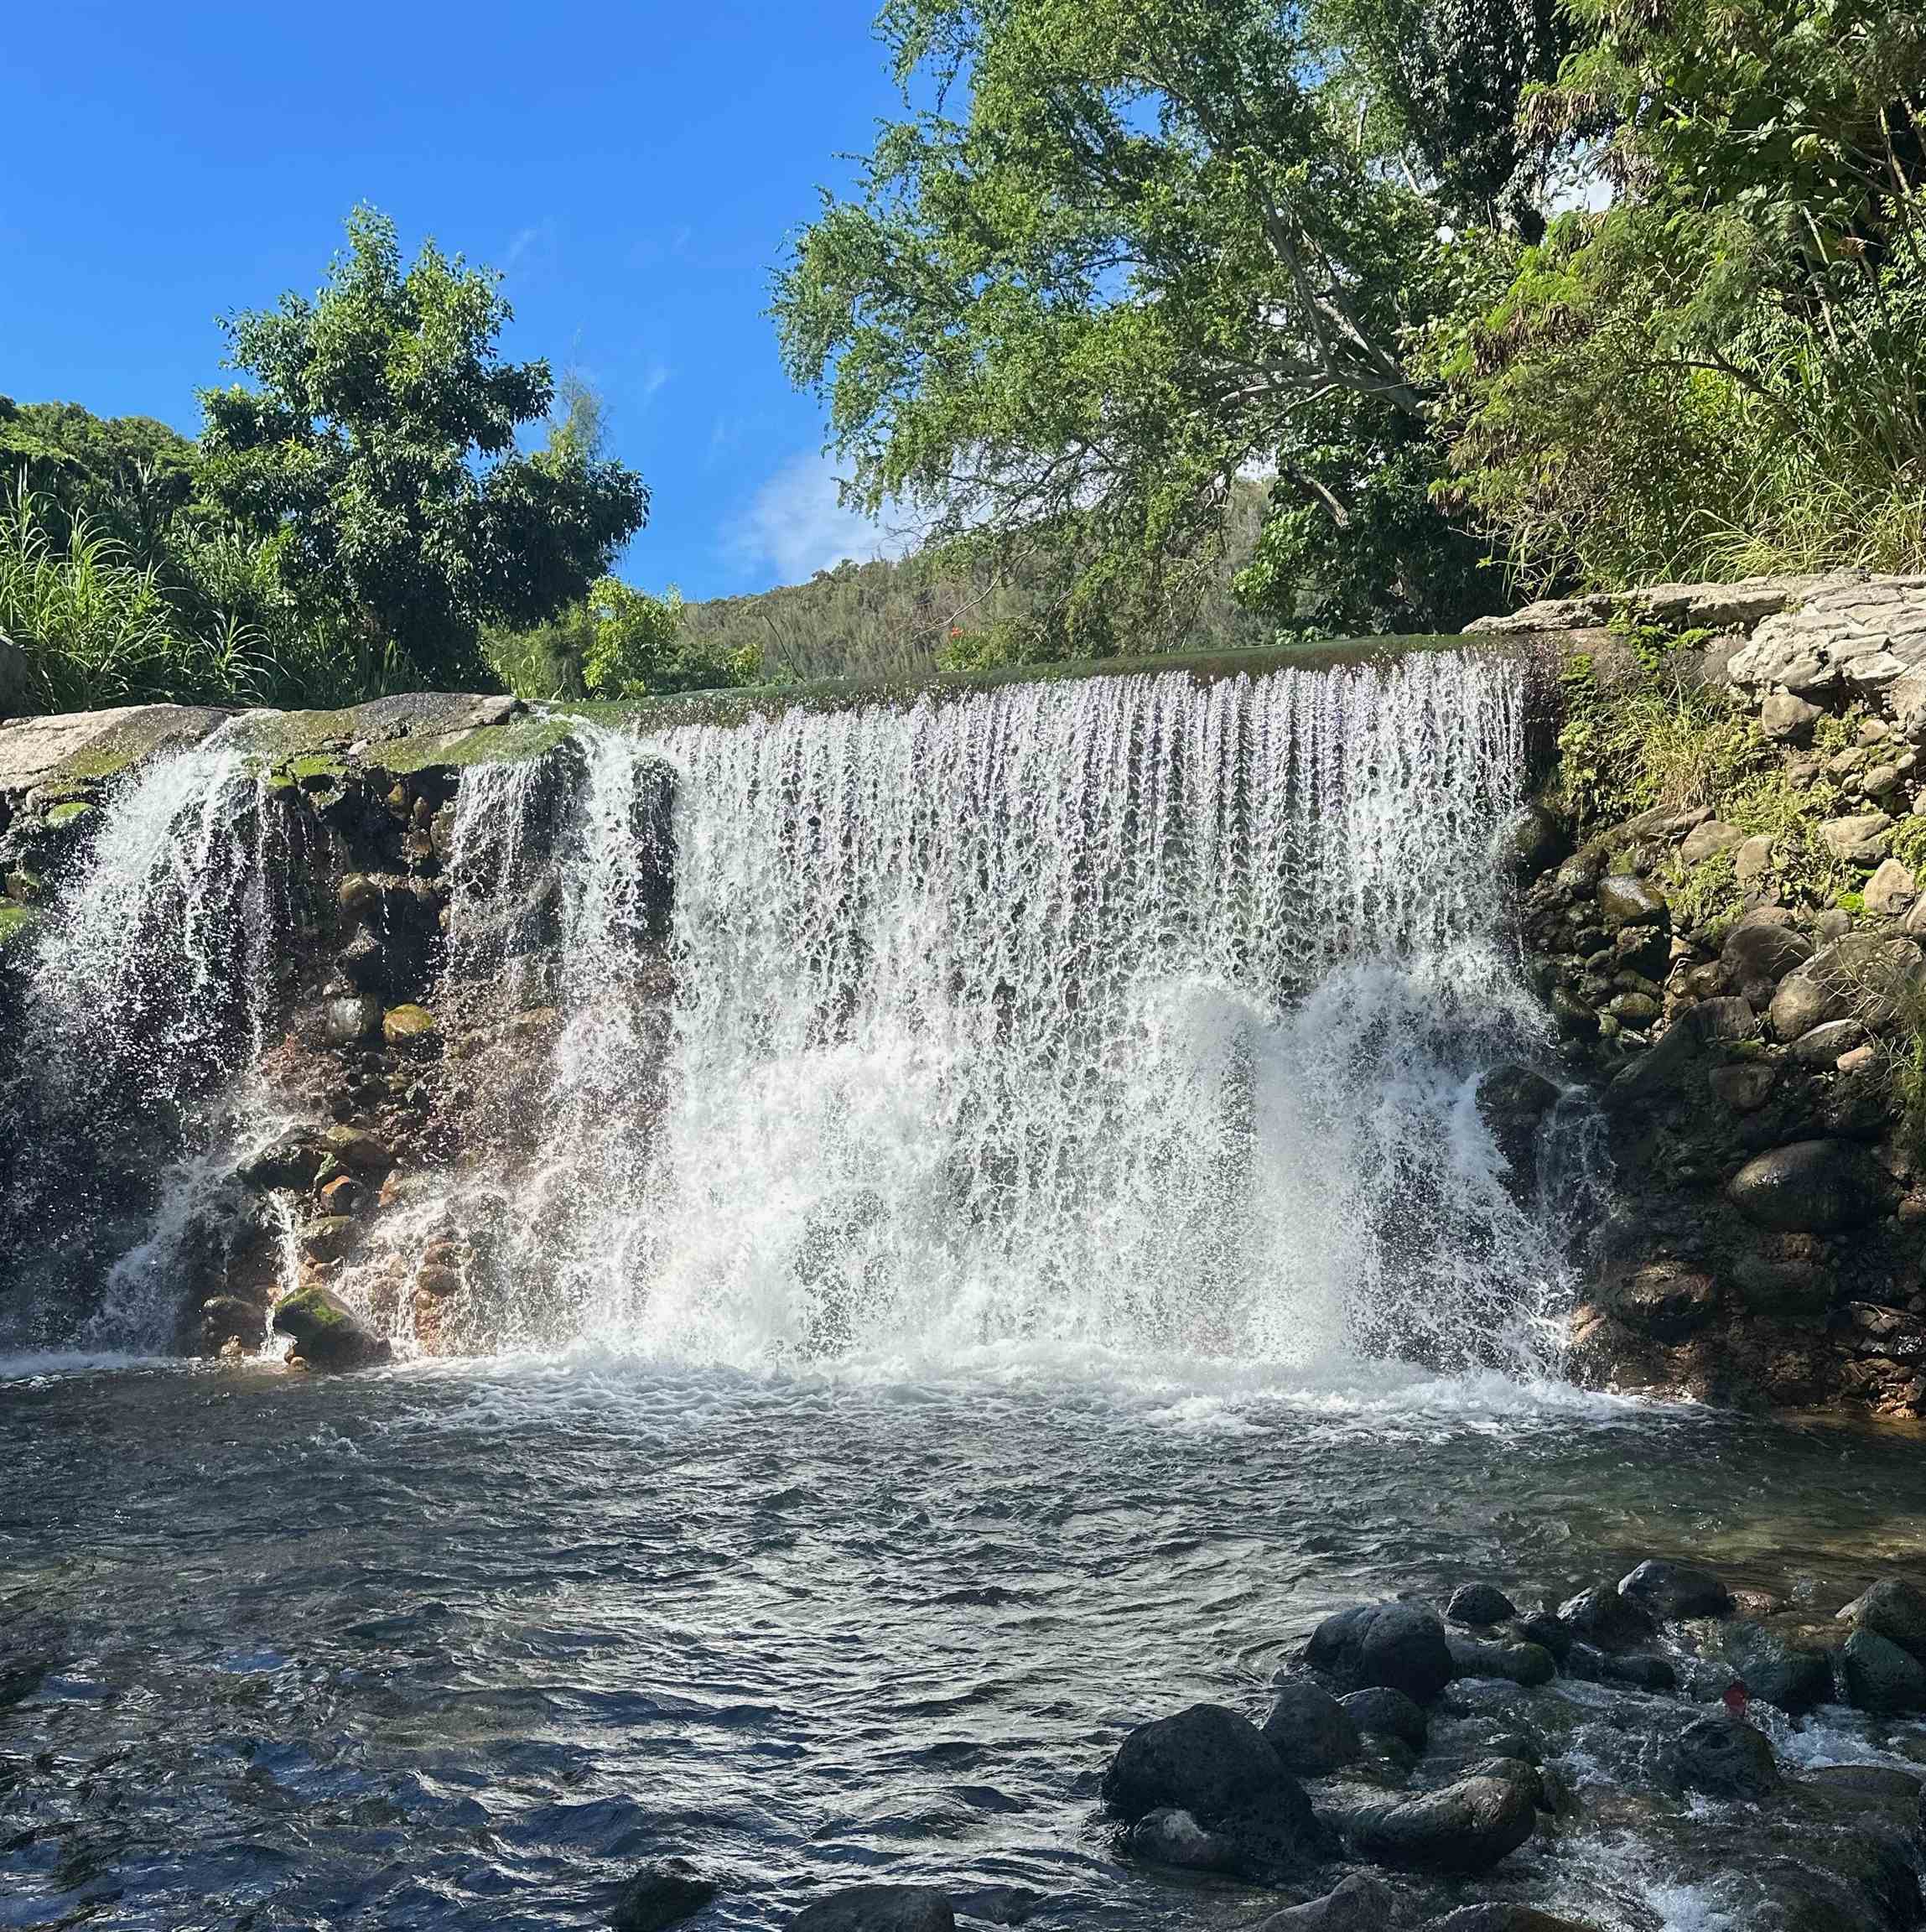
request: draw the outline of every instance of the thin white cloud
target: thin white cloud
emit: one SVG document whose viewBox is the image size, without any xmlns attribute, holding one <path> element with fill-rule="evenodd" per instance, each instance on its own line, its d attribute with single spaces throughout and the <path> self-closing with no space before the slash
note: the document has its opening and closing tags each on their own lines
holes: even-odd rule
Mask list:
<svg viewBox="0 0 1926 1932">
<path fill-rule="evenodd" d="M 658 359 L 651 362 L 643 378 L 642 389 L 642 398 L 645 403 L 651 400 L 670 379 L 672 372 L 667 363 Z"/>
<path fill-rule="evenodd" d="M 771 569 L 783 583 L 801 582 L 847 559 L 865 561 L 881 557 L 900 557 L 916 547 L 921 532 L 898 518 L 870 519 L 839 501 L 835 470 L 828 456 L 807 451 L 790 459 L 758 488 L 739 527 L 727 538 L 723 548 L 744 574 Z"/>
</svg>

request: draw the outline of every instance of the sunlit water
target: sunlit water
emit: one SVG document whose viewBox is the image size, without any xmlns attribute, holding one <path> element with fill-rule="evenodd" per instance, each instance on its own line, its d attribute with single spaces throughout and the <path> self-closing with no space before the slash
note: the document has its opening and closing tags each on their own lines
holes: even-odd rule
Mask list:
<svg viewBox="0 0 1926 1932">
<path fill-rule="evenodd" d="M 1668 1550 L 1830 1608 L 1875 1570 L 1925 1561 L 1918 1442 L 1383 1370 L 1317 1384 L 1261 1369 L 1153 1381 L 1115 1363 L 1005 1352 L 910 1380 L 879 1364 L 828 1378 L 760 1377 L 589 1354 L 418 1368 L 345 1380 L 142 1366 L 15 1374 L 0 1400 L 0 1925 L 551 1928 L 600 1924 L 624 1872 L 659 1853 L 695 1856 L 730 1887 L 708 1924 L 766 1926 L 830 1883 L 875 1877 L 942 1883 L 968 1913 L 1042 1925 L 1242 1927 L 1275 1897 L 1122 1863 L 1097 1807 L 1097 1778 L 1128 1726 L 1204 1696 L 1263 1714 L 1264 1683 L 1322 1613 L 1352 1598 L 1410 1589 L 1436 1597 L 1476 1574 L 1535 1601 Z M 1648 1797 L 1651 1750 L 1684 1722 L 1677 1703 L 1565 1684 L 1485 1699 L 1523 1711 L 1579 1787 L 1580 1813 L 1462 1894 L 1558 1902 L 1607 1927 L 1747 1925 L 1752 1877 L 1716 1839 L 1721 1808 Z M 1921 1732 L 1834 1711 L 1780 1744 L 1788 1762 L 1926 1758 Z"/>
</svg>

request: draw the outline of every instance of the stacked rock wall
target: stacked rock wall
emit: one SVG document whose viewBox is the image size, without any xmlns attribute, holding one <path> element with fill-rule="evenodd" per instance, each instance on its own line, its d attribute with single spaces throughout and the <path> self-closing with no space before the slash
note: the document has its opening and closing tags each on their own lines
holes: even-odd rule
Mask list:
<svg viewBox="0 0 1926 1932">
<path fill-rule="evenodd" d="M 1627 598 L 1537 605 L 1496 627 L 1552 636 L 1585 703 L 1607 720 L 1636 693 L 1667 693 L 1717 747 L 1745 823 L 1721 815 L 1721 771 L 1707 765 L 1697 802 L 1587 820 L 1571 766 L 1596 750 L 1570 733 L 1523 841 L 1523 929 L 1533 971 L 1581 1077 L 1596 1083 L 1610 1128 L 1615 1208 L 1597 1237 L 1587 1299 L 1574 1322 L 1574 1368 L 1606 1386 L 1680 1389 L 1717 1400 L 1803 1405 L 1845 1400 L 1888 1413 L 1926 1414 L 1926 901 L 1918 860 L 1926 851 L 1926 579 L 1847 576 L 1656 588 Z M 1677 782 L 1689 791 L 1696 775 L 1683 759 Z"/>
</svg>

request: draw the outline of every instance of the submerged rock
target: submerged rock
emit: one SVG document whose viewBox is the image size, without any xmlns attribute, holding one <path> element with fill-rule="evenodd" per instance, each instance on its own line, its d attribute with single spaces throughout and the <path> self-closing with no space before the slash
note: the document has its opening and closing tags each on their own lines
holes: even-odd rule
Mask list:
<svg viewBox="0 0 1926 1932">
<path fill-rule="evenodd" d="M 1236 1848 L 1228 1838 L 1204 1829 L 1189 1811 L 1173 1807 L 1160 1807 L 1145 1815 L 1132 1826 L 1126 1841 L 1130 1853 L 1144 1861 L 1183 1869 L 1228 1872 L 1237 1863 Z"/>
<path fill-rule="evenodd" d="M 1464 1779 L 1422 1797 L 1361 1807 L 1344 1822 L 1344 1835 L 1358 1855 L 1398 1868 L 1456 1873 L 1485 1871 L 1525 1842 L 1534 1830 L 1536 1778 L 1530 1767 L 1520 1764 L 1513 1771 L 1489 1771 Z"/>
<path fill-rule="evenodd" d="M 806 1907 L 789 1922 L 797 1932 L 954 1932 L 954 1910 L 946 1893 L 929 1887 L 870 1884 L 848 1888 Z"/>
<path fill-rule="evenodd" d="M 717 1896 L 719 1888 L 682 1859 L 672 1859 L 643 1867 L 627 1881 L 610 1922 L 614 1932 L 662 1932 L 698 1913 Z"/>
<path fill-rule="evenodd" d="M 1588 1644 L 1574 1643 L 1562 1663 L 1566 1674 L 1584 1680 L 1613 1684 L 1654 1693 L 1669 1692 L 1676 1688 L 1677 1676 L 1674 1665 L 1665 1658 L 1648 1653 L 1611 1653 Z"/>
<path fill-rule="evenodd" d="M 1460 1587 L 1447 1603 L 1445 1614 L 1448 1621 L 1463 1625 L 1489 1626 L 1505 1622 L 1517 1616 L 1517 1607 L 1503 1592 L 1490 1582 L 1478 1581 Z"/>
<path fill-rule="evenodd" d="M 1781 1781 L 1771 1742 L 1758 1730 L 1733 1716 L 1702 1716 L 1689 1725 L 1667 1753 L 1666 1768 L 1669 1779 L 1676 1788 L 1722 1798 L 1758 1801 L 1778 1789 Z"/>
<path fill-rule="evenodd" d="M 1650 1559 L 1640 1563 L 1618 1583 L 1619 1595 L 1630 1599 L 1662 1621 L 1705 1617 L 1723 1617 L 1733 1610 L 1733 1598 L 1723 1582 L 1711 1571 L 1690 1565 Z"/>
<path fill-rule="evenodd" d="M 1356 1722 L 1338 1701 L 1321 1686 L 1303 1680 L 1288 1680 L 1275 1687 L 1275 1701 L 1261 1732 L 1289 1770 L 1316 1776 L 1335 1769 L 1355 1758 L 1362 1749 Z"/>
<path fill-rule="evenodd" d="M 1459 1908 L 1428 1924 L 1425 1932 L 1591 1932 L 1591 1927 L 1522 1904 L 1508 1903 L 1486 1903 Z"/>
<path fill-rule="evenodd" d="M 314 1367 L 346 1369 L 386 1361 L 390 1353 L 389 1343 L 368 1330 L 349 1308 L 324 1287 L 315 1285 L 299 1290 L 276 1307 L 272 1322 L 275 1332 L 292 1337 L 298 1354 Z"/>
</svg>

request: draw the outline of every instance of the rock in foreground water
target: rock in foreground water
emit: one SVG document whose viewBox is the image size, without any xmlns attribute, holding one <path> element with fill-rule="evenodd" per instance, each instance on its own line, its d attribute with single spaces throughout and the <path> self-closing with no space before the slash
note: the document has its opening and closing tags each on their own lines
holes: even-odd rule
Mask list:
<svg viewBox="0 0 1926 1932">
<path fill-rule="evenodd" d="M 1469 1873 L 1487 1870 L 1526 1841 L 1534 1830 L 1536 1778 L 1530 1767 L 1520 1764 L 1513 1773 L 1492 1771 L 1466 1778 L 1422 1797 L 1362 1806 L 1344 1822 L 1345 1836 L 1359 1856 L 1398 1868 L 1446 1873 Z"/>
<path fill-rule="evenodd" d="M 1206 1827 L 1215 1825 L 1258 1798 L 1280 1787 L 1295 1786 L 1274 1748 L 1249 1720 L 1221 1705 L 1197 1704 L 1172 1716 L 1141 1725 L 1129 1733 L 1117 1750 L 1102 1782 L 1103 1802 L 1114 1814 L 1131 1822 L 1162 1806 L 1186 1811 Z"/>
<path fill-rule="evenodd" d="M 1880 1580 L 1838 1613 L 1840 1620 L 1874 1633 L 1901 1648 L 1916 1660 L 1926 1664 L 1926 1593 L 1903 1580 L 1887 1578 Z"/>
<path fill-rule="evenodd" d="M 1759 1731 L 1738 1718 L 1725 1716 L 1700 1717 L 1686 1727 L 1669 1753 L 1667 1768 L 1669 1779 L 1679 1789 L 1721 1798 L 1759 1801 L 1775 1793 L 1781 1782 L 1771 1743 Z"/>
<path fill-rule="evenodd" d="M 1840 1653 L 1847 1696 L 1855 1706 L 1877 1715 L 1898 1716 L 1926 1710 L 1926 1667 L 1897 1644 L 1873 1630 L 1863 1627 L 1854 1630 Z"/>
<path fill-rule="evenodd" d="M 789 1921 L 795 1932 L 954 1932 L 954 1910 L 946 1893 L 929 1887 L 870 1884 L 845 1889 L 807 1907 Z"/>
<path fill-rule="evenodd" d="M 1662 1621 L 1728 1615 L 1733 1607 L 1733 1598 L 1721 1580 L 1709 1571 L 1686 1564 L 1647 1559 L 1620 1581 L 1618 1592 Z"/>
<path fill-rule="evenodd" d="M 1361 1733 L 1394 1738 L 1415 1751 L 1423 1752 L 1428 1738 L 1429 1720 L 1423 1708 L 1402 1692 L 1379 1685 L 1351 1693 L 1339 1701 Z"/>
<path fill-rule="evenodd" d="M 1357 1873 L 1347 1877 L 1329 1893 L 1300 1905 L 1287 1908 L 1258 1922 L 1250 1932 L 1380 1932 L 1394 1917 L 1398 1895 L 1385 1882 L 1370 1874 Z"/>
<path fill-rule="evenodd" d="M 610 1920 L 613 1932 L 662 1932 L 698 1912 L 715 1898 L 719 1888 L 682 1859 L 673 1859 L 641 1867 L 627 1883 Z"/>
<path fill-rule="evenodd" d="M 387 1341 L 372 1333 L 345 1303 L 324 1286 L 314 1285 L 299 1291 L 276 1306 L 272 1321 L 275 1332 L 292 1337 L 296 1353 L 314 1368 L 350 1369 L 387 1361 L 391 1350 Z"/>
<path fill-rule="evenodd" d="M 1261 1731 L 1287 1768 L 1301 1774 L 1318 1775 L 1335 1769 L 1355 1758 L 1362 1749 L 1356 1722 L 1338 1701 L 1321 1686 L 1303 1680 L 1287 1680 L 1275 1687 L 1274 1706 Z"/>
<path fill-rule="evenodd" d="M 1303 1655 L 1306 1663 L 1358 1688 L 1380 1686 L 1400 1690 L 1420 1703 L 1433 1700 L 1455 1675 L 1444 1625 L 1435 1612 L 1420 1604 L 1394 1601 L 1379 1604 L 1358 1606 L 1326 1618 L 1313 1634 Z"/>
<path fill-rule="evenodd" d="M 1446 1615 L 1448 1621 L 1461 1625 L 1489 1626 L 1506 1622 L 1517 1615 L 1516 1606 L 1503 1591 L 1489 1582 L 1477 1581 L 1459 1587 L 1446 1604 Z"/>
</svg>

